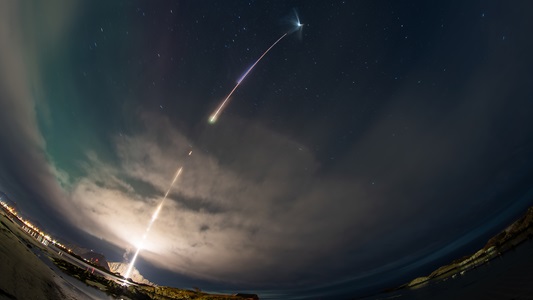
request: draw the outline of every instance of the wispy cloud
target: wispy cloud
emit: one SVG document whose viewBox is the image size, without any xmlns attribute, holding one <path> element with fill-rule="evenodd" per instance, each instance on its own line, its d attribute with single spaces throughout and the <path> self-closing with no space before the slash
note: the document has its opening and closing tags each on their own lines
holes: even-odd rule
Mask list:
<svg viewBox="0 0 533 300">
<path fill-rule="evenodd" d="M 343 213 L 350 199 L 357 198 L 358 188 L 355 182 L 319 183 L 312 172 L 294 171 L 318 164 L 309 153 L 301 151 L 289 140 L 273 134 L 266 135 L 267 131 L 258 127 L 250 129 L 247 135 L 263 137 L 261 144 L 255 144 L 254 154 L 241 152 L 252 150 L 247 146 L 241 147 L 243 151 L 234 153 L 236 157 L 253 156 L 254 164 L 264 167 L 243 172 L 242 165 L 225 166 L 214 157 L 200 150 L 194 151 L 192 157 L 187 155 L 193 142 L 188 140 L 160 116 L 145 116 L 145 130 L 134 136 L 122 136 L 115 139 L 119 162 L 116 167 L 112 167 L 90 154 L 88 176 L 75 182 L 72 188 L 72 201 L 83 216 L 77 223 L 79 227 L 122 247 L 139 241 L 151 216 L 178 167 L 184 166 L 184 171 L 172 191 L 159 218 L 153 228 L 143 253 L 153 263 L 179 272 L 217 279 L 229 276 L 236 281 L 265 280 L 264 276 L 279 277 L 279 270 L 292 271 L 315 264 L 318 257 L 328 256 L 328 250 L 340 243 L 337 239 L 342 230 L 349 230 L 345 218 L 360 218 L 365 211 Z M 152 192 L 144 195 L 124 181 L 131 178 L 140 188 L 150 186 Z M 278 270 L 272 274 L 247 271 L 250 264 L 261 270 Z M 342 221 L 332 221 L 325 217 L 335 215 Z M 279 154 L 271 151 L 273 145 L 279 147 Z"/>
</svg>

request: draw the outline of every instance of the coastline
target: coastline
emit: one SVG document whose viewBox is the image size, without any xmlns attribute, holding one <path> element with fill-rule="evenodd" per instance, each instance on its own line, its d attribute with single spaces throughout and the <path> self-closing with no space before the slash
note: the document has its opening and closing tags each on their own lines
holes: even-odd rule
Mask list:
<svg viewBox="0 0 533 300">
<path fill-rule="evenodd" d="M 464 257 L 453 261 L 449 264 L 439 267 L 427 276 L 418 277 L 392 290 L 420 288 L 433 280 L 442 280 L 459 275 L 464 275 L 465 273 L 484 265 L 521 245 L 523 243 L 533 238 L 533 207 L 529 207 L 525 214 L 505 229 L 487 241 L 484 247 L 473 254 Z"/>
</svg>

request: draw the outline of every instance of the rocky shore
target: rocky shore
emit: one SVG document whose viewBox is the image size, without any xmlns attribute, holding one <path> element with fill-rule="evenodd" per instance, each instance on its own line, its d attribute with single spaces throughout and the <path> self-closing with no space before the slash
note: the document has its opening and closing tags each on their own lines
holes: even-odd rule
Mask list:
<svg viewBox="0 0 533 300">
<path fill-rule="evenodd" d="M 533 238 L 533 206 L 527 210 L 526 214 L 513 223 L 500 233 L 488 240 L 485 246 L 473 254 L 454 261 L 437 269 L 427 276 L 416 278 L 406 284 L 399 288 L 415 288 L 424 284 L 433 279 L 444 279 L 450 277 L 457 276 L 457 274 L 462 274 L 487 262 L 514 248 L 526 240 Z"/>
</svg>

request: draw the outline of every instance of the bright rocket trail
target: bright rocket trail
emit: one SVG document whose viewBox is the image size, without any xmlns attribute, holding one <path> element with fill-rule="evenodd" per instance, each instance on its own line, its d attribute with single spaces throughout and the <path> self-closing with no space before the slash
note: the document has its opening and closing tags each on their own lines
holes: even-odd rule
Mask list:
<svg viewBox="0 0 533 300">
<path fill-rule="evenodd" d="M 144 243 L 153 224 L 157 218 L 159 214 L 168 195 L 177 179 L 180 175 L 182 171 L 183 167 L 180 167 L 177 172 L 172 181 L 169 188 L 155 211 L 152 216 L 151 220 L 142 238 L 141 243 L 137 245 L 136 251 L 132 259 L 124 276 L 127 280 L 131 275 L 133 269 L 135 262 L 140 251 L 144 247 Z M 188 154 L 191 155 L 192 151 Z"/>
<path fill-rule="evenodd" d="M 302 28 L 303 24 L 298 21 L 296 25 L 296 30 L 289 31 L 284 34 L 269 47 L 255 62 L 240 78 L 235 86 L 214 112 L 209 118 L 209 123 L 213 124 L 217 121 L 218 117 L 223 110 L 227 104 L 230 98 L 235 91 L 246 77 L 268 52 L 278 43 L 286 36 L 291 33 Z"/>
<path fill-rule="evenodd" d="M 213 114 L 209 118 L 209 122 L 212 124 L 217 121 L 218 117 L 225 107 L 233 93 L 234 93 L 241 83 L 253 69 L 270 50 L 274 47 L 284 38 L 288 35 L 299 30 L 303 28 L 304 24 L 301 23 L 297 14 L 296 15 L 297 20 L 295 24 L 295 28 L 285 33 L 272 44 L 254 63 L 244 74 L 240 77 L 235 86 L 222 102 Z M 183 167 L 180 167 L 177 172 L 172 181 L 169 188 L 165 194 L 162 200 L 153 214 L 149 224 L 146 229 L 141 241 L 138 245 L 135 253 L 129 265 L 124 277 L 129 278 L 134 267 L 135 262 L 140 252 L 144 245 L 144 243 L 153 224 L 157 218 L 162 208 L 165 201 L 175 182 L 180 175 L 182 171 Z M 193 152 L 191 150 L 188 155 L 190 156 Z"/>
</svg>

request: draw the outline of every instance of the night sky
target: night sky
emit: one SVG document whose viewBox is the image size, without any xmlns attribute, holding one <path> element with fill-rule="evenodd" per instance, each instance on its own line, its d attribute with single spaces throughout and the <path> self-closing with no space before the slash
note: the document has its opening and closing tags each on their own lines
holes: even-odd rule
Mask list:
<svg viewBox="0 0 533 300">
<path fill-rule="evenodd" d="M 34 3 L 7 0 L 0 2 L 0 188 L 29 216 L 58 237 L 104 253 L 112 262 L 129 260 L 178 168 L 184 167 L 151 231 L 136 266 L 147 279 L 162 285 L 218 291 L 251 291 L 265 298 L 355 296 L 400 284 L 483 246 L 484 242 L 533 204 L 533 4 L 528 1 L 50 1 Z M 207 120 L 247 70 L 285 32 L 291 32 L 275 45 L 245 78 L 214 125 Z M 296 31 L 297 17 L 305 26 Z"/>
</svg>

